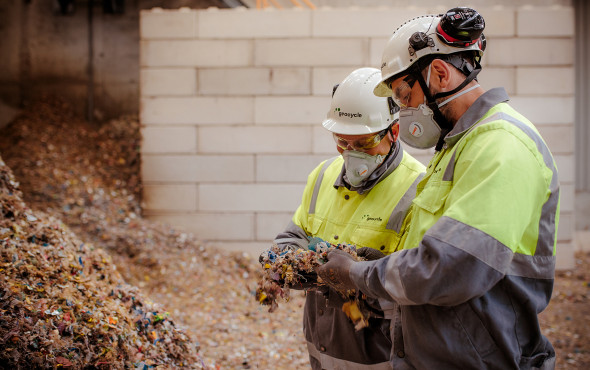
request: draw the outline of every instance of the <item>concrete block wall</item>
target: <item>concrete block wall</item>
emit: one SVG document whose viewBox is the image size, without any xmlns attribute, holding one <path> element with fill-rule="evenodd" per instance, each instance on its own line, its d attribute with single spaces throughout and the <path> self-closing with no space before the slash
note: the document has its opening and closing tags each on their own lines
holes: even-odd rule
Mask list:
<svg viewBox="0 0 590 370">
<path fill-rule="evenodd" d="M 241 8 L 196 10 L 185 8 L 174 10 L 155 9 L 142 11 L 140 17 L 140 72 L 141 118 L 143 139 L 142 152 L 145 210 L 146 217 L 183 227 L 211 245 L 256 254 L 268 247 L 275 235 L 285 227 L 299 203 L 308 173 L 322 160 L 337 154 L 332 138 L 320 125 L 329 108 L 332 86 L 358 67 L 380 65 L 382 49 L 397 25 L 414 16 L 445 11 L 446 7 L 435 8 L 366 8 L 274 9 L 258 10 Z M 536 124 L 556 158 L 562 186 L 558 265 L 563 268 L 573 266 L 574 186 L 574 51 L 573 8 L 567 6 L 539 7 L 496 7 L 479 9 L 485 19 L 488 44 L 479 81 L 485 89 L 503 85 L 510 95 L 512 104 Z M 426 164 L 433 151 L 409 148 L 409 152 Z M 550 30 L 542 25 L 552 23 Z"/>
</svg>

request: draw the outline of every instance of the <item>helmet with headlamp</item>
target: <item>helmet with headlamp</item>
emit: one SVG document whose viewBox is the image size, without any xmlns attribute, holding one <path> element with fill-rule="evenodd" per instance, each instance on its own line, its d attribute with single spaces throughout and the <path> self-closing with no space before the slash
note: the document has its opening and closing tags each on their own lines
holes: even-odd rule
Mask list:
<svg viewBox="0 0 590 370">
<path fill-rule="evenodd" d="M 427 56 L 435 56 L 449 55 L 469 51 L 473 52 L 477 63 L 482 58 L 486 45 L 486 41 L 483 33 L 485 22 L 482 16 L 473 9 L 460 7 L 451 9 L 444 14 L 434 15 L 426 15 L 414 18 L 406 22 L 396 29 L 388 41 L 382 54 L 381 73 L 381 81 L 374 90 L 375 95 L 384 97 L 391 96 L 392 91 L 387 83 L 407 73 L 409 68 L 415 65 L 417 61 Z"/>
<path fill-rule="evenodd" d="M 384 49 L 381 66 L 382 78 L 374 90 L 375 96 L 396 96 L 391 89 L 391 82 L 403 76 L 408 76 L 419 83 L 425 96 L 425 102 L 417 108 L 402 108 L 400 115 L 400 138 L 411 146 L 421 148 L 436 146 L 436 151 L 441 149 L 444 136 L 452 129 L 452 124 L 444 117 L 439 108 L 447 102 L 476 87 L 475 86 L 456 94 L 474 79 L 481 70 L 480 61 L 486 46 L 486 41 L 483 32 L 485 25 L 483 17 L 476 11 L 469 8 L 460 7 L 451 9 L 444 14 L 423 16 L 412 19 L 401 25 L 392 35 Z M 430 68 L 428 70 L 428 78 L 424 79 L 422 72 L 435 59 L 441 59 L 457 68 L 466 76 L 465 80 L 453 90 L 430 95 L 429 87 Z M 455 96 L 439 104 L 435 100 L 455 94 Z M 397 99 L 398 106 L 401 101 Z"/>
</svg>

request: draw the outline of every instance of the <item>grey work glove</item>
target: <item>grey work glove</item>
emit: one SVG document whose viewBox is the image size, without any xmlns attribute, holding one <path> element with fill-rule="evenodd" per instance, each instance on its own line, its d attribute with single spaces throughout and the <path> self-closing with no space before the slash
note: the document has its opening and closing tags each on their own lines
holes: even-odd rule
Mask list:
<svg viewBox="0 0 590 370">
<path fill-rule="evenodd" d="M 339 250 L 332 250 L 327 255 L 328 262 L 316 268 L 316 271 L 319 277 L 327 284 L 339 291 L 344 292 L 348 290 L 353 290 L 358 288 L 356 286 L 352 281 L 350 277 L 350 269 L 355 262 L 353 258 L 349 253 Z"/>
<path fill-rule="evenodd" d="M 358 249 L 357 248 L 356 252 L 359 257 L 363 257 L 366 260 L 371 261 L 379 259 L 386 256 L 382 252 L 376 249 L 368 247 L 362 247 Z"/>
</svg>

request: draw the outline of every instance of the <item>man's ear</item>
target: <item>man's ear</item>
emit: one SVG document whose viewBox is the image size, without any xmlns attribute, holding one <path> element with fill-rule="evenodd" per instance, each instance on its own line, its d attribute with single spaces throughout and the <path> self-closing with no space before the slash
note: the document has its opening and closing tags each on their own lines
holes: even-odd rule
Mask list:
<svg viewBox="0 0 590 370">
<path fill-rule="evenodd" d="M 392 142 L 396 142 L 398 140 L 399 134 L 399 123 L 395 123 L 391 128 L 390 135 L 391 135 L 393 140 Z"/>
<path fill-rule="evenodd" d="M 451 81 L 452 75 L 452 71 L 451 66 L 447 63 L 439 59 L 434 59 L 431 64 L 431 73 L 430 82 L 431 86 L 441 91 L 449 87 Z"/>
</svg>

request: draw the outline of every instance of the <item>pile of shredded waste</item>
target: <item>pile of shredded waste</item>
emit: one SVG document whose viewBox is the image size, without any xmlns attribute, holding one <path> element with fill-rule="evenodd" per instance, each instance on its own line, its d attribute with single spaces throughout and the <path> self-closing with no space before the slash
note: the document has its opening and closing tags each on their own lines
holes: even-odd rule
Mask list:
<svg viewBox="0 0 590 370">
<path fill-rule="evenodd" d="M 74 242 L 77 248 L 84 242 L 83 250 L 102 250 L 111 257 L 102 262 L 106 271 L 119 271 L 121 278 L 144 295 L 140 296 L 130 292 L 127 296 L 148 306 L 146 296 L 161 306 L 160 310 L 145 309 L 163 318 L 158 325 L 173 323 L 184 328 L 194 348 L 199 348 L 200 359 L 187 350 L 184 365 L 211 368 L 273 368 L 305 369 L 310 367 L 301 328 L 303 295 L 294 295 L 289 309 L 271 315 L 253 299 L 261 268 L 257 260 L 246 254 L 220 250 L 203 245 L 195 236 L 172 227 L 142 218 L 140 203 L 140 132 L 137 117 L 122 117 L 94 127 L 74 116 L 70 105 L 58 98 L 48 98 L 23 110 L 23 114 L 0 132 L 0 154 L 19 182 L 24 201 L 36 218 L 43 213 L 70 230 L 80 242 Z M 99 304 L 108 304 L 118 296 L 102 295 L 103 300 L 85 302 L 89 311 L 100 309 Z M 0 328 L 0 340 L 14 332 L 26 335 L 19 321 L 6 319 L 17 327 L 7 332 Z M 46 297 L 48 306 L 56 305 L 70 291 L 64 290 L 64 295 Z M 35 347 L 19 348 L 20 358 L 31 357 Z M 100 286 L 106 281 L 92 278 L 88 282 L 109 293 L 112 289 Z M 26 240 L 18 240 L 16 248 L 24 250 Z M 9 263 L 13 259 L 11 254 L 3 259 L 1 263 Z M 154 346 L 165 352 L 161 339 Z M 83 366 L 95 366 L 93 362 L 82 360 Z M 147 368 L 158 364 L 145 360 Z M 6 280 L 18 282 L 18 277 L 10 277 Z M 126 340 L 118 338 L 119 347 Z M 159 339 L 166 338 L 156 331 Z M 48 334 L 43 340 L 52 340 Z M 120 368 L 111 364 L 109 368 Z"/>
<path fill-rule="evenodd" d="M 0 204 L 2 216 L 0 220 L 0 269 L 2 276 L 0 283 L 0 342 L 3 349 L 0 353 L 0 363 L 6 368 L 54 368 L 59 366 L 79 368 L 90 365 L 100 368 L 113 368 L 153 366 L 184 366 L 191 364 L 193 368 L 201 368 L 202 361 L 195 345 L 182 329 L 178 328 L 168 313 L 135 288 L 125 283 L 105 252 L 81 241 L 59 220 L 43 213 L 29 209 L 22 200 L 18 184 L 10 170 L 0 158 Z"/>
</svg>

